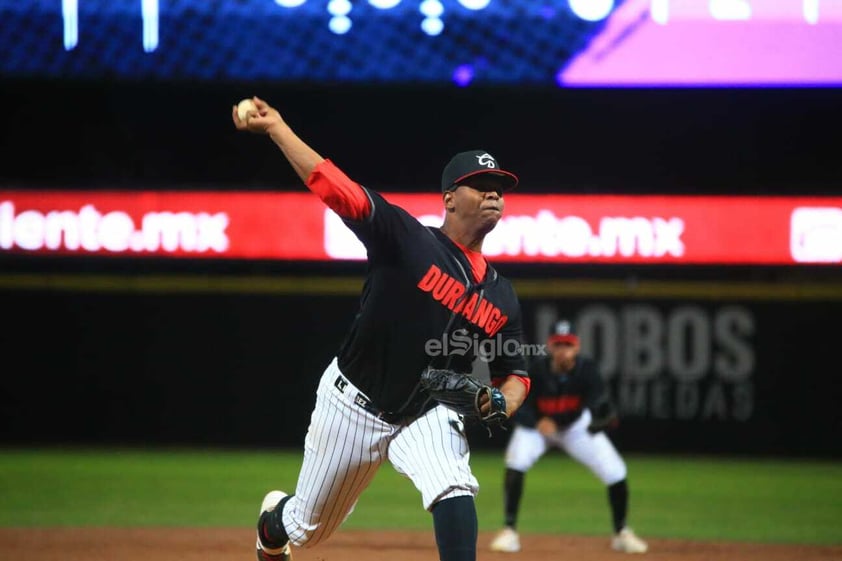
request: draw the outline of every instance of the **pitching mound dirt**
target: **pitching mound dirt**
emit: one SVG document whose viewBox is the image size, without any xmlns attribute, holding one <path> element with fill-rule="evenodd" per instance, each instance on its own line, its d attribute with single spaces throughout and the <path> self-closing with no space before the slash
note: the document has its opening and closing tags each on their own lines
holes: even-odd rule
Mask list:
<svg viewBox="0 0 842 561">
<path fill-rule="evenodd" d="M 0 559 L 11 561 L 34 559 L 41 561 L 254 561 L 254 532 L 246 529 L 95 528 L 12 529 L 0 529 Z M 315 549 L 295 549 L 293 561 L 435 561 L 438 557 L 431 532 L 363 531 L 341 531 Z M 644 555 L 631 557 L 652 560 L 693 561 L 842 561 L 842 546 L 777 545 L 649 539 L 650 551 Z M 522 535 L 523 552 L 513 554 L 492 553 L 487 550 L 492 534 L 482 533 L 479 540 L 478 561 L 617 561 L 627 556 L 610 550 L 607 537 L 586 537 L 563 535 Z"/>
</svg>

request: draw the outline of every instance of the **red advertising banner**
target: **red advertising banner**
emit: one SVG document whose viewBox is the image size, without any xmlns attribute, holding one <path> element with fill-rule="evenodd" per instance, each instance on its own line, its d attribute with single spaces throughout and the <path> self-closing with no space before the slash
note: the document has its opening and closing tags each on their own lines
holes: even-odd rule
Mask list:
<svg viewBox="0 0 842 561">
<path fill-rule="evenodd" d="M 507 198 L 504 216 L 484 243 L 484 253 L 494 261 L 579 263 L 726 264 L 785 264 L 842 263 L 842 197 L 785 197 L 542 195 L 516 193 Z M 365 249 L 341 220 L 311 193 L 210 192 L 0 191 L 0 254 L 83 255 L 229 259 L 314 260 L 364 260 Z M 443 214 L 440 196 L 430 194 L 384 194 L 389 201 L 400 206 L 429 226 L 441 226 Z"/>
</svg>

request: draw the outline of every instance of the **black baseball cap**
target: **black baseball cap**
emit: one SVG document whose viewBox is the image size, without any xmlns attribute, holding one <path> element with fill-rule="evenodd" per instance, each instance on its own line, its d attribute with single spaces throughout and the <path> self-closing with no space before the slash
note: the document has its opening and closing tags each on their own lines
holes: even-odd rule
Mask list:
<svg viewBox="0 0 842 561">
<path fill-rule="evenodd" d="M 485 150 L 471 150 L 456 154 L 445 167 L 442 174 L 441 186 L 443 193 L 453 189 L 468 178 L 482 174 L 489 174 L 500 181 L 503 191 L 512 189 L 519 183 L 516 175 L 508 171 L 501 169 L 496 159 Z"/>
<path fill-rule="evenodd" d="M 552 326 L 548 339 L 549 344 L 558 342 L 565 343 L 571 343 L 575 344 L 579 342 L 579 338 L 577 334 L 573 323 L 569 320 L 565 319 L 561 319 Z"/>
</svg>

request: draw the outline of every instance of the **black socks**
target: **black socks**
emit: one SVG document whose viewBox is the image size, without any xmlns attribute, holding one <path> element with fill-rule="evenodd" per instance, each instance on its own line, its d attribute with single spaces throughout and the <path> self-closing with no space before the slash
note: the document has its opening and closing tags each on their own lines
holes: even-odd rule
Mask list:
<svg viewBox="0 0 842 561">
<path fill-rule="evenodd" d="M 609 486 L 608 487 L 608 495 L 612 513 L 612 521 L 615 535 L 625 526 L 627 513 L 628 497 L 628 490 L 627 479 L 622 480 Z"/>
<path fill-rule="evenodd" d="M 435 535 L 441 561 L 476 561 L 476 546 L 478 531 L 477 515 L 473 496 L 460 496 L 443 500 L 435 505 L 432 510 L 434 525 Z"/>
<path fill-rule="evenodd" d="M 504 510 L 505 516 L 504 525 L 514 529 L 516 526 L 519 507 L 524 485 L 525 474 L 523 472 L 507 468 L 505 473 L 504 482 Z"/>
</svg>

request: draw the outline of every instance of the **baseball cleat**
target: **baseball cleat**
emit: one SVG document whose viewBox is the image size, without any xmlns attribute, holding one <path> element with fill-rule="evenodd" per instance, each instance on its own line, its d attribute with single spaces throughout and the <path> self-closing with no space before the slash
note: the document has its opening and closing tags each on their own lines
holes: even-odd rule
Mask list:
<svg viewBox="0 0 842 561">
<path fill-rule="evenodd" d="M 611 542 L 612 549 L 619 552 L 630 553 L 645 553 L 648 549 L 647 543 L 638 537 L 631 529 L 626 527 L 622 529 L 619 533 L 614 535 Z"/>
<path fill-rule="evenodd" d="M 277 548 L 265 547 L 261 541 L 260 530 L 257 531 L 256 554 L 258 561 L 292 561 L 290 544 L 287 542 L 283 547 Z M 274 490 L 268 493 L 264 498 L 261 506 L 260 517 L 266 512 L 272 512 L 281 500 L 288 495 L 282 491 Z"/>
<path fill-rule="evenodd" d="M 499 532 L 491 542 L 490 547 L 491 551 L 512 553 L 521 551 L 521 546 L 518 533 L 512 527 L 506 527 Z"/>
</svg>

